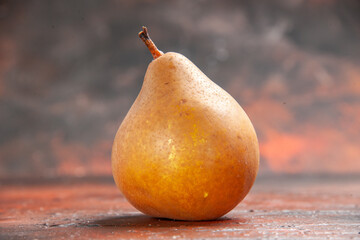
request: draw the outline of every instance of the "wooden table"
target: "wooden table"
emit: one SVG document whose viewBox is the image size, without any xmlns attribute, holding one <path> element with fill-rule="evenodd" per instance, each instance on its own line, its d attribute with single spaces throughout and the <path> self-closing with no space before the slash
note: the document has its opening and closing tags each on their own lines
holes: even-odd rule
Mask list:
<svg viewBox="0 0 360 240">
<path fill-rule="evenodd" d="M 295 238 L 322 239 L 326 238 L 341 239 L 360 239 L 360 177 L 353 176 L 333 177 L 283 177 L 259 177 L 247 198 L 232 211 L 224 217 L 215 221 L 191 222 L 152 218 L 141 214 L 135 209 L 123 198 L 110 177 L 75 179 L 71 178 L 43 180 L 39 179 L 1 180 L 0 191 L 0 239 L 133 239 L 197 239 L 280 238 Z"/>
</svg>

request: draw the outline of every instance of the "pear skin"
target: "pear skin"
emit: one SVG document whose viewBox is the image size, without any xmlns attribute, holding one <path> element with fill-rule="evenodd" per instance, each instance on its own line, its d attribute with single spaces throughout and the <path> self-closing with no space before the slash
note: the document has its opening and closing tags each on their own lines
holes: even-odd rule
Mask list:
<svg viewBox="0 0 360 240">
<path fill-rule="evenodd" d="M 255 131 L 249 118 L 237 102 L 225 91 L 213 82 L 188 59 L 181 54 L 170 52 L 159 56 L 149 64 L 140 93 L 130 109 L 117 132 L 112 149 L 112 170 L 114 179 L 118 187 L 131 204 L 140 211 L 151 216 L 165 218 L 181 220 L 209 220 L 219 218 L 231 210 L 247 195 L 255 180 L 259 165 L 259 147 Z"/>
</svg>

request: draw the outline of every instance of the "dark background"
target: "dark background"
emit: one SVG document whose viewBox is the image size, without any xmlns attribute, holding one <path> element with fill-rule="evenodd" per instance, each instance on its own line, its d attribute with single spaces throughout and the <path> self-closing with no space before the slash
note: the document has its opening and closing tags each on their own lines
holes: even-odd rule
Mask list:
<svg viewBox="0 0 360 240">
<path fill-rule="evenodd" d="M 137 35 L 143 25 L 147 26 L 151 36 L 161 50 L 179 52 L 191 59 L 204 73 L 226 90 L 242 105 L 254 124 L 260 141 L 261 159 L 260 174 L 355 174 L 360 172 L 360 1 L 336 0 L 218 1 L 211 0 L 195 1 L 0 1 L 0 177 L 32 177 L 111 175 L 110 158 L 112 141 L 119 125 L 139 92 L 146 69 L 151 60 L 150 54 Z"/>
</svg>

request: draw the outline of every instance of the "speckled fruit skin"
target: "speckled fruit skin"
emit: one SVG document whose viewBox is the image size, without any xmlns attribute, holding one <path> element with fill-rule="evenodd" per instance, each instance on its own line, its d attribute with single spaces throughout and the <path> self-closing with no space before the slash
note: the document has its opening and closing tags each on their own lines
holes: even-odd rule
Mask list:
<svg viewBox="0 0 360 240">
<path fill-rule="evenodd" d="M 259 164 L 259 147 L 255 131 L 249 118 L 237 102 L 226 92 L 208 78 L 189 60 L 181 54 L 169 52 L 163 55 L 149 64 L 141 91 L 122 123 L 115 137 L 112 152 L 112 168 L 114 180 L 121 191 L 131 204 L 143 213 L 156 217 L 183 220 L 209 220 L 219 218 L 231 210 L 247 195 L 255 180 Z"/>
</svg>

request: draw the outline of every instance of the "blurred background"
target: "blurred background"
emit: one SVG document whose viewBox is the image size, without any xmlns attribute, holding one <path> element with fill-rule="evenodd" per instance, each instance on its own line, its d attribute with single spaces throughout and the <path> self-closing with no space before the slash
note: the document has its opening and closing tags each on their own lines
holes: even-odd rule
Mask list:
<svg viewBox="0 0 360 240">
<path fill-rule="evenodd" d="M 191 1 L 102 1 L 98 0 L 68 1 L 26 1 L 0 1 L 0 177 L 106 176 L 111 175 L 110 157 L 112 142 L 118 127 L 140 90 L 146 69 L 152 58 L 149 52 L 137 35 L 143 25 L 147 26 L 151 36 L 161 50 L 179 52 L 188 57 L 211 79 L 230 93 L 243 107 L 251 119 L 256 129 L 260 143 L 261 158 L 260 175 L 285 174 L 325 175 L 330 174 L 360 174 L 360 1 L 336 0 L 217 1 L 213 0 Z"/>
</svg>

